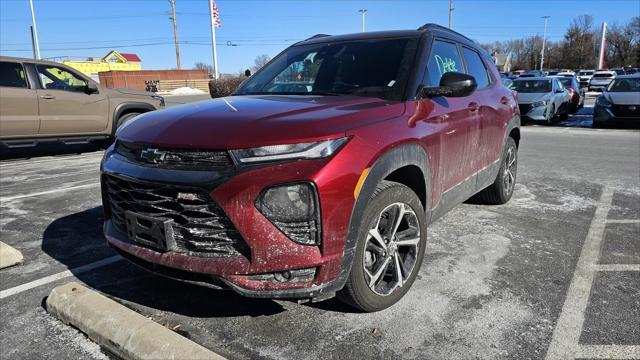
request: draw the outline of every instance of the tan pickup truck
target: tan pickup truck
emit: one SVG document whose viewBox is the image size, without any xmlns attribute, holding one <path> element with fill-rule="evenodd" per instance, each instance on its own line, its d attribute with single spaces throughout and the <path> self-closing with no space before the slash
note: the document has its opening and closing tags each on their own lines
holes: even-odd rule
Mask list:
<svg viewBox="0 0 640 360">
<path fill-rule="evenodd" d="M 21 58 L 0 57 L 0 149 L 29 147 L 47 143 L 79 144 L 112 139 L 118 127 L 138 114 L 155 110 L 164 106 L 164 98 L 149 92 L 125 89 L 108 89 L 77 71 L 60 63 Z"/>
</svg>

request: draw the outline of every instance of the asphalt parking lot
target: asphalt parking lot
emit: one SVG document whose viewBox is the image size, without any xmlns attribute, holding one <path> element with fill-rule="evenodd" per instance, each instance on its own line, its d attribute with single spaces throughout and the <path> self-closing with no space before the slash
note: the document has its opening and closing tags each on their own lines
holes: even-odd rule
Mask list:
<svg viewBox="0 0 640 360">
<path fill-rule="evenodd" d="M 557 126 L 526 126 L 522 130 L 517 187 L 512 200 L 504 206 L 481 206 L 471 202 L 461 205 L 430 227 L 426 258 L 415 284 L 403 300 L 389 309 L 373 314 L 356 313 L 336 300 L 313 304 L 243 298 L 231 292 L 216 291 L 155 276 L 128 264 L 107 247 L 102 232 L 102 216 L 98 175 L 101 151 L 0 162 L 0 240 L 22 251 L 26 262 L 0 271 L 0 349 L 2 358 L 105 359 L 108 355 L 81 333 L 51 317 L 42 306 L 44 297 L 56 286 L 75 279 L 148 317 L 177 331 L 202 345 L 232 359 L 350 359 L 354 358 L 463 359 L 640 359 L 640 131 L 581 129 L 590 126 L 589 107 Z"/>
</svg>

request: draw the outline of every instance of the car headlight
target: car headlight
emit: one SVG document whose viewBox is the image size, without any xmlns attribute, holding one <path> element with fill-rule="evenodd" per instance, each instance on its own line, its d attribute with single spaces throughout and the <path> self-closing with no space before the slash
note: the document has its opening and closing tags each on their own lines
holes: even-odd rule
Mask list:
<svg viewBox="0 0 640 360">
<path fill-rule="evenodd" d="M 538 101 L 531 104 L 532 107 L 537 107 L 546 106 L 546 101 Z"/>
<path fill-rule="evenodd" d="M 603 96 L 599 96 L 596 100 L 596 105 L 599 106 L 603 107 L 607 107 L 607 108 L 612 106 L 612 103 Z"/>
<path fill-rule="evenodd" d="M 332 155 L 344 144 L 348 141 L 348 137 L 316 142 L 276 145 L 272 145 L 254 148 L 234 150 L 231 150 L 231 153 L 238 163 L 243 164 L 274 161 L 300 159 L 313 159 L 324 158 Z"/>
</svg>

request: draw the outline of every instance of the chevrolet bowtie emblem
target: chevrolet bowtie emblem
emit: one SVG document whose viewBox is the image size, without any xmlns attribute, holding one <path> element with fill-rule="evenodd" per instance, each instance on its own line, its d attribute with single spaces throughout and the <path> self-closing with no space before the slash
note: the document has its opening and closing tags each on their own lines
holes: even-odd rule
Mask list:
<svg viewBox="0 0 640 360">
<path fill-rule="evenodd" d="M 155 163 L 162 162 L 164 159 L 167 153 L 166 151 L 160 151 L 159 149 L 155 148 L 149 148 L 142 150 L 140 154 L 140 158 L 146 161 L 151 163 Z"/>
</svg>

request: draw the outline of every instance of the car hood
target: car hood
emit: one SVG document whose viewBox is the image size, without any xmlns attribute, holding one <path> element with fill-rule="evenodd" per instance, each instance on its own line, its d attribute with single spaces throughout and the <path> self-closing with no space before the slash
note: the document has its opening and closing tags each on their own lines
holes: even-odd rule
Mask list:
<svg viewBox="0 0 640 360">
<path fill-rule="evenodd" d="M 640 105 L 640 92 L 606 92 L 602 95 L 610 102 L 617 105 Z"/>
<path fill-rule="evenodd" d="M 277 95 L 255 96 L 235 96 L 201 101 L 143 114 L 129 122 L 118 131 L 117 137 L 121 140 L 167 147 L 210 149 L 229 149 L 320 140 L 344 135 L 347 130 L 364 125 L 402 115 L 405 109 L 404 103 L 373 98 L 345 96 L 288 96 Z"/>
<path fill-rule="evenodd" d="M 548 100 L 550 97 L 550 93 L 522 93 L 518 92 L 518 98 L 519 102 L 523 104 L 527 104 L 539 101 Z"/>
<path fill-rule="evenodd" d="M 139 90 L 130 89 L 122 88 L 113 88 L 109 90 L 115 91 L 122 94 L 132 95 L 145 96 L 153 96 L 157 94 L 151 92 Z"/>
</svg>

